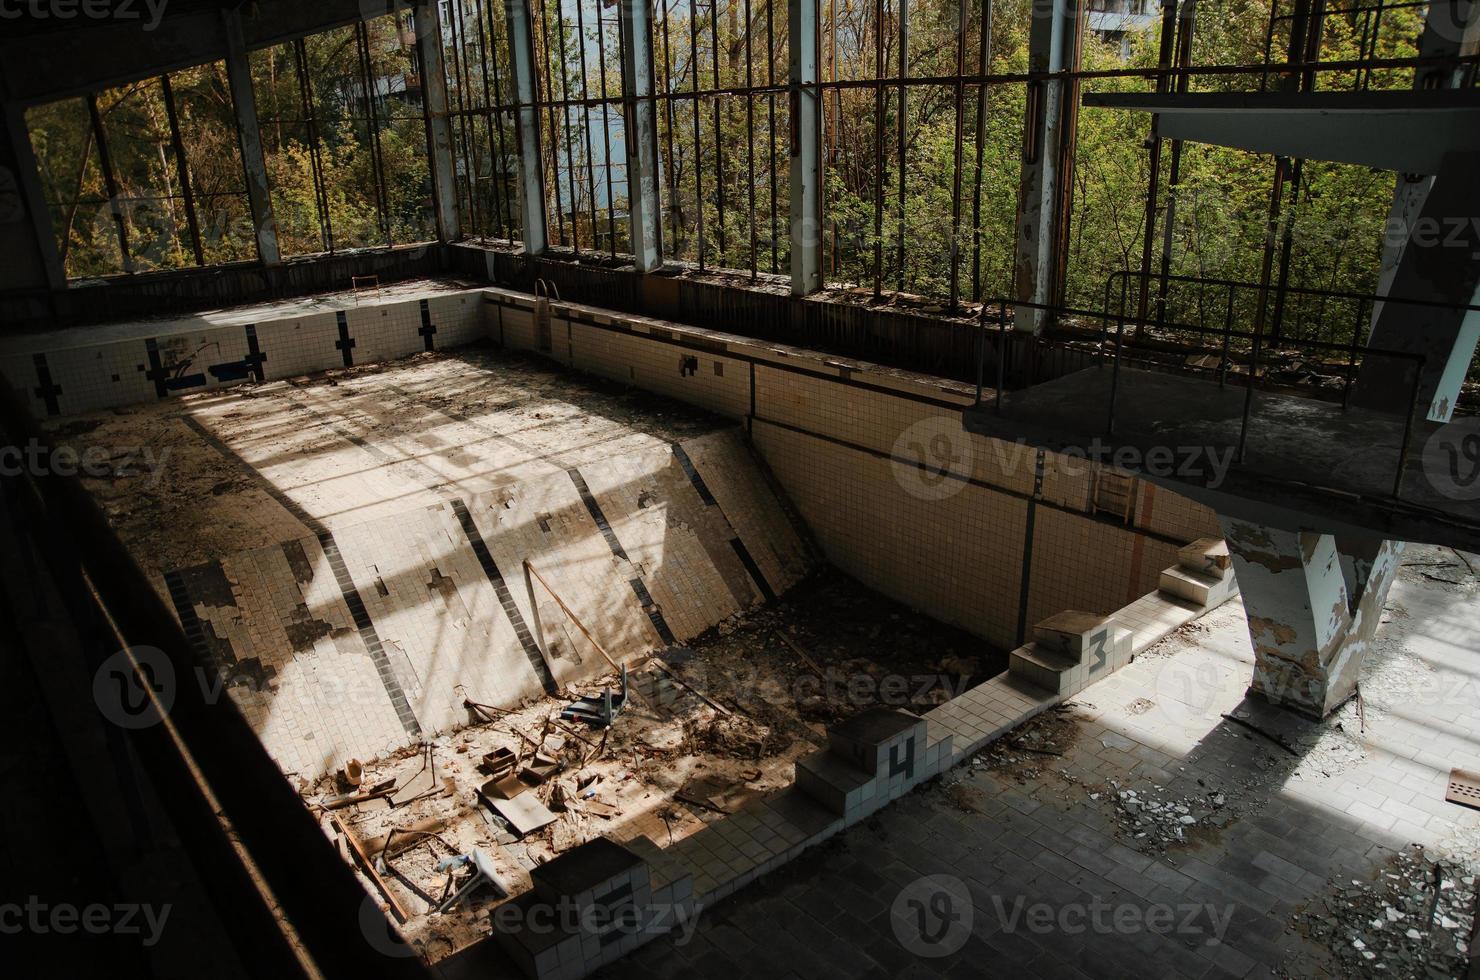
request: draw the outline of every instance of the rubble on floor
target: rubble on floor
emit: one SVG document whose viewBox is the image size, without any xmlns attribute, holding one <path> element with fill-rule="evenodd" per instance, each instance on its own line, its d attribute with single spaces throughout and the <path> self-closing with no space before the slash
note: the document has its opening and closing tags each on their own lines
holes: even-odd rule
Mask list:
<svg viewBox="0 0 1480 980">
<path fill-rule="evenodd" d="M 509 709 L 467 701 L 468 725 L 387 758 L 361 762 L 351 780 L 332 776 L 302 787 L 305 800 L 399 925 L 404 937 L 432 963 L 488 935 L 488 910 L 503 897 L 491 888 L 479 889 L 443 914 L 432 911 L 472 880 L 476 852 L 513 898 L 531 888 L 530 870 L 597 835 L 625 842 L 641 835 L 666 848 L 734 812 L 751 798 L 792 785 L 796 758 L 824 745 L 828 727 L 879 704 L 924 710 L 983 679 L 1006 659 L 978 639 L 909 611 L 830 570 L 803 582 L 773 604 L 731 618 L 689 644 L 630 664 L 630 699 L 607 727 L 561 719 L 571 700 L 621 688 L 614 674 Z"/>
<path fill-rule="evenodd" d="M 1415 844 L 1393 855 L 1368 881 L 1347 879 L 1336 882 L 1328 894 L 1311 902 L 1296 918 L 1295 928 L 1329 951 L 1339 974 L 1379 975 L 1400 978 L 1459 977 L 1467 974 L 1469 944 L 1474 922 L 1476 893 L 1474 868 L 1434 857 Z"/>
</svg>

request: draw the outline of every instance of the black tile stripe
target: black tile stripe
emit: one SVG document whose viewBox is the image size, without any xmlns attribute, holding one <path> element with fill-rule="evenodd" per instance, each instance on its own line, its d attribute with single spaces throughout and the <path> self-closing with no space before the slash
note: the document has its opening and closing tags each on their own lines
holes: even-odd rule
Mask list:
<svg viewBox="0 0 1480 980">
<path fill-rule="evenodd" d="M 659 607 L 640 578 L 636 577 L 629 580 L 629 584 L 656 631 L 665 644 L 672 646 L 677 642 Z"/>
<path fill-rule="evenodd" d="M 169 392 L 167 384 L 170 373 L 164 366 L 160 355 L 156 338 L 145 339 L 146 352 L 150 366 L 145 375 L 146 379 L 154 382 L 157 398 L 167 398 Z"/>
<path fill-rule="evenodd" d="M 583 502 L 614 555 L 625 560 L 630 560 L 606 518 L 600 505 L 591 492 L 587 483 L 577 468 L 572 467 L 565 470 L 578 491 Z"/>
<path fill-rule="evenodd" d="M 337 311 L 336 317 L 339 339 L 335 344 L 335 348 L 342 352 L 343 366 L 350 367 L 354 364 L 352 351 L 357 342 L 350 337 L 346 311 Z"/>
<path fill-rule="evenodd" d="M 697 471 L 686 451 L 679 443 L 673 443 L 671 448 L 674 455 L 690 481 L 694 486 L 705 504 L 711 506 L 718 506 L 717 502 L 702 477 Z"/>
<path fill-rule="evenodd" d="M 630 558 L 611 527 L 599 503 L 591 492 L 587 483 L 577 469 L 573 467 L 566 470 L 577 489 L 590 515 L 598 527 L 612 552 L 618 558 L 630 562 Z M 642 581 L 640 577 L 634 577 L 628 581 L 642 609 L 649 619 L 661 640 L 668 646 L 674 645 L 677 641 L 659 607 Z"/>
<path fill-rule="evenodd" d="M 673 454 L 705 504 L 716 508 L 732 536 L 729 543 L 746 570 L 760 590 L 766 602 L 775 601 L 776 594 L 736 530 L 723 511 L 682 445 L 675 443 L 671 445 Z"/>
<path fill-rule="evenodd" d="M 250 464 L 234 452 L 198 420 L 188 415 L 182 415 L 181 419 L 226 459 L 233 461 L 267 493 L 315 535 L 330 565 L 357 629 L 397 714 L 407 732 L 418 738 L 421 734 L 421 729 L 390 663 L 360 595 L 344 563 L 332 533 Z"/>
<path fill-rule="evenodd" d="M 450 502 L 467 539 L 487 577 L 494 587 L 500 603 L 509 619 L 532 667 L 548 694 L 558 694 L 558 686 L 539 647 L 522 616 L 503 576 L 487 547 L 476 525 L 466 504 L 461 498 L 453 497 Z"/>
<path fill-rule="evenodd" d="M 36 396 L 44 401 L 49 416 L 60 415 L 58 397 L 62 392 L 62 388 L 54 382 L 44 353 L 35 353 L 33 359 L 38 383 L 34 391 Z"/>
<path fill-rule="evenodd" d="M 397 678 L 360 594 L 354 583 L 335 540 L 331 532 L 323 531 L 318 536 L 318 540 L 337 582 L 357 630 L 403 727 L 409 735 L 419 738 L 423 732 Z"/>
<path fill-rule="evenodd" d="M 538 645 L 514 602 L 507 584 L 475 524 L 464 500 L 456 495 L 453 487 L 444 481 L 436 471 L 414 459 L 406 458 L 406 461 L 415 462 L 432 478 L 427 486 L 451 505 L 467 540 L 491 584 L 530 662 L 547 693 L 558 693 L 558 687 Z M 320 420 L 339 436 L 385 465 L 402 462 L 372 443 L 332 422 L 305 400 L 294 400 L 298 405 Z"/>
<path fill-rule="evenodd" d="M 175 570 L 164 573 L 164 578 L 170 598 L 189 644 L 201 663 L 209 665 L 219 673 L 223 671 L 223 666 L 213 654 L 204 637 L 203 627 L 196 612 L 181 571 Z"/>
<path fill-rule="evenodd" d="M 419 305 L 422 325 L 418 332 L 423 338 L 425 351 L 431 352 L 435 350 L 434 336 L 437 332 L 436 326 L 432 323 L 428 299 L 421 299 Z"/>
<path fill-rule="evenodd" d="M 246 324 L 245 332 L 249 353 L 244 361 L 248 366 L 254 380 L 260 383 L 265 380 L 265 372 L 263 367 L 266 357 L 260 346 L 255 324 Z"/>
<path fill-rule="evenodd" d="M 1020 573 L 1020 590 L 1017 629 L 1017 643 L 1025 643 L 1031 586 L 1031 574 L 1035 528 L 1036 510 L 1038 499 L 1042 492 L 1045 464 L 1045 449 L 1036 450 L 1033 492 L 1027 503 L 1024 532 L 1024 540 Z"/>
<path fill-rule="evenodd" d="M 742 564 L 760 589 L 766 601 L 771 603 L 777 596 L 742 540 L 737 535 L 730 540 L 730 544 Z"/>
</svg>

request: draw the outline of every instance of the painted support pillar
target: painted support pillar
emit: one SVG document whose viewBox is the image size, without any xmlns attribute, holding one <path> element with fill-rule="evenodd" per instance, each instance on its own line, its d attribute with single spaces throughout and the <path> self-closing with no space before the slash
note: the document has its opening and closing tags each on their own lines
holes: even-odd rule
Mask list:
<svg viewBox="0 0 1480 980">
<path fill-rule="evenodd" d="M 1383 301 L 1371 329 L 1369 347 L 1421 356 L 1422 362 L 1370 353 L 1363 360 L 1352 394 L 1353 405 L 1398 414 L 1409 411 L 1414 393 L 1414 371 L 1419 371 L 1416 414 L 1434 421 L 1449 421 L 1480 335 L 1480 313 L 1460 308 L 1480 302 L 1480 188 L 1474 177 L 1480 170 L 1480 153 L 1456 153 L 1445 156 L 1441 171 L 1431 182 L 1416 218 L 1407 229 L 1402 254 L 1388 277 L 1388 294 L 1397 298 Z M 1400 302 L 1405 297 L 1446 303 L 1447 307 L 1422 306 Z"/>
<path fill-rule="evenodd" d="M 1038 79 L 1029 81 L 1016 228 L 1015 295 L 1020 301 L 1047 304 L 1052 294 L 1052 279 L 1058 266 L 1055 253 L 1057 203 L 1060 197 L 1059 174 L 1065 82 L 1060 79 Z M 1028 70 L 1035 73 L 1064 71 L 1069 66 L 1075 31 L 1075 0 L 1034 0 L 1029 31 Z M 1048 323 L 1045 311 L 1023 309 L 1015 316 L 1015 329 L 1037 333 Z"/>
<path fill-rule="evenodd" d="M 530 0 L 505 0 L 506 20 L 515 99 L 517 106 L 518 182 L 520 199 L 521 229 L 526 255 L 544 254 L 548 247 L 547 221 L 543 176 L 537 78 L 535 63 L 532 14 Z"/>
<path fill-rule="evenodd" d="M 1455 303 L 1480 303 L 1480 284 L 1466 283 L 1462 261 L 1445 272 L 1458 272 L 1460 278 L 1444 285 L 1430 268 L 1433 259 L 1459 259 L 1455 250 L 1468 244 L 1472 252 L 1480 252 L 1480 227 L 1472 222 L 1480 215 L 1473 193 L 1469 194 L 1469 212 L 1452 200 L 1429 202 L 1438 175 L 1400 174 L 1385 229 L 1377 292 L 1381 295 L 1429 296 L 1429 292 L 1413 293 L 1434 281 L 1445 298 L 1460 297 Z M 1448 421 L 1468 362 L 1480 333 L 1480 318 L 1454 313 L 1448 315 L 1379 303 L 1373 308 L 1369 344 L 1373 347 L 1414 350 L 1432 358 L 1421 393 L 1432 421 Z M 1435 0 L 1430 4 L 1417 52 L 1423 58 L 1480 54 L 1480 0 Z M 1392 410 L 1401 408 L 1389 389 L 1402 386 L 1402 365 L 1376 363 L 1359 378 L 1354 403 Z M 1436 66 L 1416 71 L 1414 87 L 1423 90 L 1461 87 L 1465 78 L 1463 67 Z M 1451 165 L 1449 182 L 1473 183 L 1474 171 L 1457 173 Z M 1432 331 L 1439 343 L 1416 336 L 1422 331 Z M 1466 217 L 1473 220 L 1468 228 L 1453 234 Z M 1457 166 L 1473 166 L 1474 160 Z"/>
<path fill-rule="evenodd" d="M 1256 662 L 1250 692 L 1309 716 L 1322 718 L 1355 694 L 1362 664 L 1371 646 L 1402 551 L 1402 544 L 1377 540 L 1339 543 L 1332 534 L 1277 529 L 1220 516 L 1245 608 Z"/>
<path fill-rule="evenodd" d="M 636 267 L 639 272 L 651 272 L 661 267 L 663 259 L 659 189 L 658 139 L 654 96 L 655 84 L 650 0 L 621 0 L 620 13 L 622 20 L 622 76 L 629 204 L 630 237 Z"/>
<path fill-rule="evenodd" d="M 234 7 L 222 11 L 226 44 L 225 64 L 234 111 L 250 209 L 259 256 L 264 266 L 278 266 L 281 260 L 276 222 L 274 218 L 249 65 L 242 29 L 240 11 Z"/>
<path fill-rule="evenodd" d="M 439 3 L 423 3 L 414 8 L 416 42 L 429 139 L 430 171 L 433 187 L 436 227 L 439 240 L 446 242 L 458 241 L 462 236 L 460 223 L 451 127 L 448 115 L 446 79 L 442 42 L 442 27 Z"/>
<path fill-rule="evenodd" d="M 46 288 L 54 291 L 66 289 L 66 281 L 50 213 L 41 186 L 37 164 L 22 107 L 7 103 L 3 108 L 0 135 L 0 202 L 0 216 L 0 242 L 8 259 L 7 268 L 0 272 L 0 289 Z"/>
<path fill-rule="evenodd" d="M 1432 0 L 1418 46 L 1418 56 L 1434 57 L 1473 52 L 1480 39 L 1480 0 Z M 1432 175 L 1399 174 L 1384 238 L 1377 292 L 1383 294 L 1389 291 L 1408 238 L 1407 232 L 1420 212 L 1432 181 Z M 1414 89 L 1458 88 L 1463 80 L 1463 70 L 1453 67 L 1438 66 L 1415 71 Z M 1381 310 L 1380 303 L 1373 311 L 1372 320 L 1375 325 Z"/>
<path fill-rule="evenodd" d="M 821 206 L 822 162 L 820 150 L 821 104 L 819 65 L 819 0 L 792 0 L 788 4 L 788 69 L 790 100 L 790 237 L 792 296 L 805 296 L 822 290 L 822 223 Z"/>
</svg>

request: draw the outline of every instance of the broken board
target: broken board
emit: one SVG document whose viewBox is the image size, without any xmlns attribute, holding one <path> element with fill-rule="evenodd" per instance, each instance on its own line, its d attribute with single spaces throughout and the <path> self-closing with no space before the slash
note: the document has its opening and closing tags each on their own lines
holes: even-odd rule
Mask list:
<svg viewBox="0 0 1480 980">
<path fill-rule="evenodd" d="M 487 803 L 497 814 L 507 821 L 513 830 L 521 836 L 525 836 L 555 821 L 556 817 L 534 794 L 525 793 L 509 800 L 491 800 Z"/>
</svg>

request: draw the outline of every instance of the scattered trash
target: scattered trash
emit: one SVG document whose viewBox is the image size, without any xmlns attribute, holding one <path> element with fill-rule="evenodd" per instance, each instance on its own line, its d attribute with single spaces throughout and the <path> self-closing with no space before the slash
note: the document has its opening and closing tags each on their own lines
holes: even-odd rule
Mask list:
<svg viewBox="0 0 1480 980">
<path fill-rule="evenodd" d="M 1475 878 L 1464 866 L 1435 858 L 1416 845 L 1410 845 L 1389 858 L 1368 881 L 1346 879 L 1296 913 L 1295 928 L 1328 951 L 1337 962 L 1337 973 L 1377 974 L 1399 978 L 1423 978 L 1465 975 L 1476 900 Z"/>
</svg>

